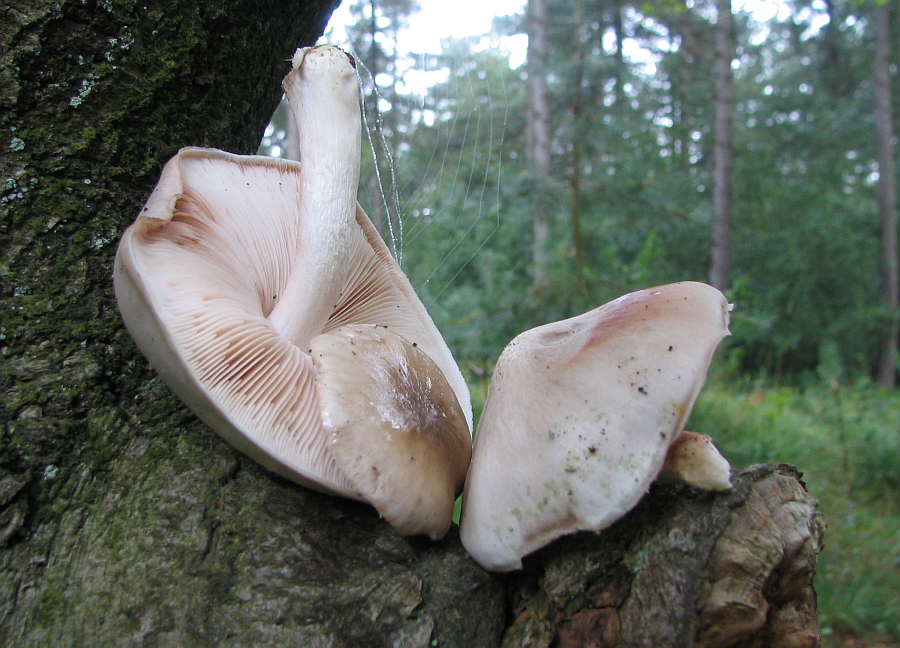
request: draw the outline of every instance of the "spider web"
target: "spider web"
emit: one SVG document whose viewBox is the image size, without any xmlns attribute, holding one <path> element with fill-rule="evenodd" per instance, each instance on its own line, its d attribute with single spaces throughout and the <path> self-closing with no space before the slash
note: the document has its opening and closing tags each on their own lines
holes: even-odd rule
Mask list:
<svg viewBox="0 0 900 648">
<path fill-rule="evenodd" d="M 361 63 L 357 68 L 362 87 L 371 88 L 377 101 L 363 103 L 364 140 L 374 160 L 376 194 L 368 197 L 379 202 L 378 211 L 384 214 L 382 231 L 397 261 L 405 268 L 404 253 L 417 254 L 421 245 L 438 247 L 439 252 L 424 280 L 426 286 L 437 280 L 442 284 L 429 287 L 426 306 L 441 296 L 501 228 L 503 211 L 501 199 L 504 133 L 508 117 L 508 98 L 503 76 L 498 76 L 495 88 L 485 65 L 509 65 L 501 59 L 461 60 L 451 57 L 421 55 L 405 60 L 406 66 L 395 78 L 392 98 L 386 97 L 371 70 Z M 386 133 L 384 110 L 397 110 L 401 101 L 407 110 L 392 122 L 394 133 Z M 487 86 L 479 96 L 475 91 L 476 80 Z M 503 116 L 498 124 L 493 116 L 499 106 Z M 349 43 L 332 43 L 344 47 L 356 55 Z M 431 230 L 440 227 L 441 235 L 429 236 Z M 484 221 L 492 223 L 488 228 L 483 227 Z"/>
<path fill-rule="evenodd" d="M 427 289 L 420 295 L 428 308 L 452 286 L 500 230 L 504 221 L 503 201 L 506 131 L 509 124 L 509 80 L 515 73 L 511 70 L 508 43 L 493 34 L 446 41 L 443 52 L 422 54 L 393 52 L 393 67 L 387 89 L 380 71 L 369 69 L 347 35 L 349 27 L 329 29 L 320 41 L 340 47 L 355 57 L 361 90 L 364 160 L 359 200 L 376 224 L 401 267 L 416 266 L 414 284 Z M 290 127 L 284 125 L 290 112 L 281 106 L 282 118 L 276 117 L 266 130 L 260 152 L 280 158 L 289 152 Z"/>
</svg>

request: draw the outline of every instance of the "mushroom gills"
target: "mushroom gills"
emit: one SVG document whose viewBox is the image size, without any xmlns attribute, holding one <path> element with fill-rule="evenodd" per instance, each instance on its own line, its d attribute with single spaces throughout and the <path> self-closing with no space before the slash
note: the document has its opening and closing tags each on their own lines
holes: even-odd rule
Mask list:
<svg viewBox="0 0 900 648">
<path fill-rule="evenodd" d="M 679 438 L 701 387 L 715 349 L 728 332 L 730 305 L 719 291 L 705 284 L 686 282 L 637 291 L 575 318 L 540 326 L 518 336 L 504 350 L 497 363 L 476 435 L 472 459 L 464 491 L 461 525 L 462 542 L 474 559 L 487 569 L 507 572 L 521 567 L 521 558 L 563 535 L 580 530 L 602 531 L 638 503 L 663 467 L 671 443 Z M 712 483 L 722 484 L 721 473 Z"/>
</svg>

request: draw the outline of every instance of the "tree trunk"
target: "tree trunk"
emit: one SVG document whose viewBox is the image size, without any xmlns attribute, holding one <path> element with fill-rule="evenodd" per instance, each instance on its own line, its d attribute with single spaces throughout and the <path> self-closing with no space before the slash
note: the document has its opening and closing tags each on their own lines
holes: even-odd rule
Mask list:
<svg viewBox="0 0 900 648">
<path fill-rule="evenodd" d="M 570 230 L 572 242 L 572 249 L 577 283 L 582 286 L 585 280 L 583 268 L 583 242 L 581 222 L 581 185 L 582 139 L 585 135 L 584 94 L 583 87 L 585 68 L 584 23 L 584 0 L 576 0 L 576 11 L 574 40 L 575 46 L 573 55 L 575 72 L 571 95 L 572 125 L 572 166 L 569 179 L 570 199 Z"/>
<path fill-rule="evenodd" d="M 369 15 L 366 24 L 368 38 L 366 42 L 367 48 L 355 47 L 358 56 L 361 50 L 364 64 L 364 80 L 371 80 L 371 91 L 363 100 L 367 135 L 372 153 L 373 173 L 363 180 L 369 195 L 369 214 L 378 232 L 383 236 L 388 233 L 391 222 L 384 186 L 382 167 L 384 163 L 382 152 L 386 147 L 380 114 L 378 90 L 376 79 L 385 66 L 383 60 L 386 58 L 377 38 L 379 30 L 377 22 L 379 17 L 378 4 L 375 0 L 368 0 Z"/>
<path fill-rule="evenodd" d="M 528 49 L 527 56 L 526 117 L 526 158 L 532 181 L 533 247 L 534 287 L 540 288 L 546 285 L 549 262 L 549 224 L 551 204 L 550 189 L 550 117 L 546 84 L 547 31 L 546 0 L 529 0 L 527 10 Z"/>
<path fill-rule="evenodd" d="M 732 193 L 731 178 L 733 148 L 732 137 L 732 119 L 734 99 L 733 80 L 731 65 L 734 57 L 733 20 L 730 0 L 717 0 L 716 49 L 716 113 L 714 131 L 715 144 L 713 190 L 714 219 L 713 223 L 710 280 L 713 286 L 723 291 L 730 287 L 731 215 L 731 197 Z"/>
<path fill-rule="evenodd" d="M 300 161 L 299 132 L 299 128 L 288 101 L 285 97 L 280 104 L 280 110 L 283 110 L 286 135 L 283 143 L 284 151 L 282 155 L 284 159 L 295 161 Z"/>
<path fill-rule="evenodd" d="M 696 608 L 706 612 L 693 625 L 696 637 L 730 625 L 729 601 L 764 624 L 744 623 L 762 639 L 782 626 L 815 629 L 810 580 L 821 529 L 813 505 L 789 470 L 760 469 L 737 479 L 733 491 L 713 496 L 669 486 L 654 488 L 642 506 L 604 535 L 582 534 L 529 560 L 528 570 L 515 577 L 487 574 L 467 558 L 454 530 L 440 543 L 401 538 L 367 506 L 322 495 L 280 479 L 243 457 L 196 420 L 156 378 L 125 333 L 111 291 L 112 260 L 118 235 L 135 217 L 166 160 L 182 145 L 208 145 L 239 152 L 255 151 L 265 124 L 280 96 L 279 82 L 296 45 L 315 41 L 332 6 L 330 2 L 81 2 L 33 2 L 5 9 L 0 27 L 0 106 L 2 193 L 0 201 L 0 421 L 0 644 L 6 648 L 171 646 L 176 647 L 493 647 L 518 636 L 527 583 L 548 583 L 566 559 L 583 571 L 551 591 L 553 606 L 569 595 L 580 614 L 535 617 L 560 646 L 599 645 L 579 636 L 617 608 L 622 645 L 647 645 L 628 626 L 632 608 L 682 619 L 678 632 L 655 646 L 682 645 Z M 663 581 L 692 595 L 664 602 L 636 592 Z M 729 569 L 749 583 L 746 602 L 727 589 Z M 598 583 L 624 581 L 631 591 L 594 597 Z M 760 562 L 741 561 L 758 547 L 768 548 Z"/>
<path fill-rule="evenodd" d="M 897 320 L 900 310 L 900 277 L 898 271 L 896 182 L 892 133 L 892 116 L 890 76 L 890 5 L 886 3 L 876 8 L 875 21 L 875 43 L 874 82 L 877 156 L 879 167 L 878 198 L 881 226 L 882 254 L 882 288 L 883 300 L 890 313 L 890 320 L 883 330 L 877 383 L 888 390 L 896 388 L 898 342 L 900 338 L 900 327 Z"/>
<path fill-rule="evenodd" d="M 623 25 L 622 15 L 624 8 L 622 0 L 614 0 L 611 4 L 611 9 L 613 32 L 615 36 L 614 64 L 613 75 L 614 80 L 613 91 L 613 105 L 617 107 L 620 99 L 623 95 L 624 78 L 626 69 L 624 57 L 624 49 L 623 47 L 625 36 Z"/>
</svg>

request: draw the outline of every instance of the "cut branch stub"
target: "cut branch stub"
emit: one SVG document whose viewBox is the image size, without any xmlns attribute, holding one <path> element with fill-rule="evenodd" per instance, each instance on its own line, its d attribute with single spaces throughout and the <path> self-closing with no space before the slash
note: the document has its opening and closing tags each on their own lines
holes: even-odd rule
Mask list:
<svg viewBox="0 0 900 648">
<path fill-rule="evenodd" d="M 600 534 L 583 532 L 562 539 L 524 559 L 524 570 L 511 576 L 509 618 L 514 619 L 506 629 L 501 648 L 620 648 L 628 646 L 663 648 L 817 648 L 820 644 L 814 582 L 817 558 L 822 549 L 825 525 L 816 500 L 806 492 L 797 470 L 791 466 L 756 465 L 736 473 L 732 490 L 711 494 L 677 485 L 656 485 L 634 510 Z"/>
</svg>

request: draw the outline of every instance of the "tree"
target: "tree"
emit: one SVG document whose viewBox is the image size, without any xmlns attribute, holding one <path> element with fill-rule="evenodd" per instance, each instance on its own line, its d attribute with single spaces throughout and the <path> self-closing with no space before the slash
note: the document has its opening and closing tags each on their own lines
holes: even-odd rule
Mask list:
<svg viewBox="0 0 900 648">
<path fill-rule="evenodd" d="M 584 103 L 583 90 L 586 58 L 583 32 L 585 27 L 585 9 L 583 0 L 576 0 L 573 64 L 575 71 L 575 81 L 573 90 L 571 107 L 573 126 L 571 165 L 568 182 L 570 194 L 570 225 L 576 280 L 583 280 L 584 255 L 581 224 L 581 193 L 582 139 L 584 135 Z"/>
<path fill-rule="evenodd" d="M 730 286 L 731 218 L 732 182 L 731 178 L 733 149 L 732 138 L 732 117 L 734 101 L 733 81 L 731 67 L 734 56 L 733 20 L 730 0 L 717 0 L 716 42 L 716 91 L 713 196 L 714 219 L 713 223 L 710 283 L 721 290 L 727 290 Z"/>
<path fill-rule="evenodd" d="M 294 47 L 316 40 L 333 5 L 295 2 L 194 4 L 151 1 L 88 2 L 20 3 L 6 9 L 0 28 L 0 126 L 3 130 L 0 262 L 0 417 L 4 422 L 0 444 L 0 644 L 7 646 L 333 646 L 497 646 L 507 620 L 506 577 L 487 574 L 467 558 L 454 532 L 439 544 L 399 537 L 367 506 L 318 494 L 281 480 L 241 456 L 203 426 L 166 389 L 131 343 L 116 311 L 110 279 L 117 235 L 132 221 L 156 179 L 162 163 L 182 145 L 216 146 L 238 152 L 252 152 L 280 95 L 278 84 Z M 659 523 L 654 534 L 624 533 L 631 556 L 641 555 L 641 538 L 683 538 L 666 525 L 703 520 L 726 527 L 745 519 L 740 503 L 774 484 L 766 475 L 741 476 L 739 488 L 723 496 L 690 495 L 673 488 L 656 488 L 657 505 L 672 513 L 675 500 L 688 507 L 684 515 Z M 820 531 L 813 504 L 798 490 L 774 508 L 805 513 L 767 526 L 777 547 L 801 537 L 805 568 L 787 570 L 807 598 Z M 698 562 L 688 578 L 672 571 L 675 581 L 698 583 L 712 545 L 697 546 Z M 644 529 L 647 520 L 639 513 L 624 528 Z M 602 550 L 602 541 L 590 534 L 580 540 Z M 537 575 L 545 563 L 537 557 L 529 574 Z M 806 627 L 814 627 L 814 614 L 805 612 Z"/>
<path fill-rule="evenodd" d="M 813 648 L 821 645 L 818 631 L 808 623 L 816 604 L 813 595 L 796 596 L 810 575 L 803 566 L 817 550 L 812 538 L 822 532 L 822 520 L 811 520 L 804 512 L 795 518 L 788 510 L 800 512 L 809 505 L 792 478 L 797 474 L 791 466 L 757 466 L 742 472 L 734 488 L 712 507 L 758 508 L 760 517 L 717 521 L 717 514 L 694 515 L 699 501 L 671 493 L 652 492 L 627 518 L 604 533 L 605 541 L 600 547 L 583 534 L 565 538 L 532 557 L 539 567 L 526 560 L 526 570 L 513 578 L 510 597 L 514 620 L 504 635 L 503 648 L 534 646 L 546 647 L 669 646 L 704 648 L 743 646 L 774 648 Z M 756 523 L 778 527 L 774 535 L 786 540 L 793 532 L 800 541 L 784 552 L 770 536 L 762 540 Z M 632 553 L 634 533 L 643 535 L 640 554 Z M 692 569 L 698 562 L 707 565 L 699 574 Z M 768 601 L 761 608 L 760 596 Z"/>
<path fill-rule="evenodd" d="M 521 69 L 510 69 L 508 61 L 494 50 L 477 51 L 478 38 L 445 41 L 443 55 L 420 58 L 420 64 L 425 71 L 446 70 L 446 79 L 432 86 L 414 113 L 417 117 L 404 140 L 408 147 L 398 160 L 404 184 L 402 195 L 406 222 L 404 268 L 463 367 L 489 367 L 503 348 L 527 321 L 523 297 L 532 289 L 532 254 L 508 254 L 509 249 L 521 250 L 532 235 L 531 186 L 526 180 L 524 122 L 525 92 Z"/>
<path fill-rule="evenodd" d="M 549 187 L 551 180 L 551 160 L 550 111 L 548 103 L 546 83 L 547 35 L 547 21 L 546 0 L 529 0 L 527 10 L 528 51 L 527 56 L 526 155 L 533 184 L 534 198 L 532 203 L 533 215 L 533 270 L 535 287 L 540 288 L 545 286 L 547 279 L 546 275 L 549 262 L 547 250 L 550 237 L 550 204 Z"/>
<path fill-rule="evenodd" d="M 898 270 L 896 181 L 892 129 L 893 113 L 891 105 L 890 62 L 890 35 L 891 11 L 889 2 L 882 2 L 875 10 L 874 30 L 875 34 L 874 80 L 877 157 L 879 170 L 878 191 L 878 203 L 881 225 L 882 261 L 882 290 L 883 300 L 890 313 L 890 318 L 882 335 L 878 372 L 878 384 L 887 389 L 896 388 L 898 342 L 900 342 L 900 325 L 897 318 L 900 311 L 900 270 Z"/>
<path fill-rule="evenodd" d="M 827 357 L 827 348 L 839 348 L 838 364 L 845 374 L 878 374 L 880 341 L 887 315 L 882 294 L 880 236 L 877 226 L 877 154 L 872 130 L 874 90 L 871 80 L 874 22 L 859 3 L 805 3 L 800 13 L 768 22 L 766 42 L 747 38 L 747 26 L 739 25 L 738 53 L 734 70 L 736 102 L 734 131 L 736 144 L 733 170 L 735 227 L 732 254 L 733 285 L 739 309 L 747 318 L 735 318 L 735 338 L 740 338 L 747 369 L 761 369 L 783 378 L 818 367 Z"/>
<path fill-rule="evenodd" d="M 390 239 L 392 250 L 397 254 L 402 251 L 402 225 L 400 221 L 399 191 L 396 164 L 401 125 L 407 119 L 400 93 L 396 90 L 402 75 L 401 55 L 397 50 L 398 34 L 418 8 L 417 0 L 360 0 L 350 5 L 350 9 L 357 22 L 348 32 L 350 50 L 360 63 L 359 71 L 364 94 L 363 103 L 368 128 L 371 158 L 366 157 L 361 191 L 373 222 L 382 234 Z"/>
</svg>

